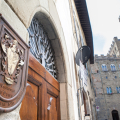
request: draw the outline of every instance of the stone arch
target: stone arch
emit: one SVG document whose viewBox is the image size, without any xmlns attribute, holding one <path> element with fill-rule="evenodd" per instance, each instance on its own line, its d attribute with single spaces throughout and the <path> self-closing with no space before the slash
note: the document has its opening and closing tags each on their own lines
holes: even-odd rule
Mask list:
<svg viewBox="0 0 120 120">
<path fill-rule="evenodd" d="M 38 9 L 37 7 L 35 11 L 33 11 L 33 15 L 32 16 L 34 17 L 31 17 L 28 24 L 29 24 L 28 28 L 29 27 L 31 22 L 33 18 L 35 18 L 41 23 L 43 27 L 46 32 L 49 39 L 52 47 L 54 51 L 55 58 L 56 64 L 58 71 L 58 76 L 57 80 L 60 82 L 66 82 L 66 69 L 64 55 L 63 49 L 67 49 L 65 48 L 63 48 L 59 34 L 60 30 L 59 33 L 56 28 L 57 28 L 54 21 L 51 16 L 44 8 L 40 7 Z M 66 47 L 65 44 L 64 46 Z"/>
<path fill-rule="evenodd" d="M 60 53 L 59 54 L 55 54 L 55 59 L 57 66 L 56 64 L 58 71 L 58 77 L 57 79 L 59 83 L 60 81 L 60 106 L 65 106 L 64 107 L 64 112 L 63 110 L 59 110 L 61 111 L 61 118 L 65 118 L 65 119 L 69 117 L 70 113 L 68 103 L 70 100 L 67 98 L 69 97 L 68 92 L 68 88 L 69 90 L 67 83 L 72 84 L 70 74 L 71 76 L 70 71 L 71 73 L 70 68 L 68 54 L 68 53 L 67 49 L 64 35 L 63 30 L 61 24 L 59 20 L 59 16 L 56 20 L 55 16 L 54 16 L 49 12 L 41 6 L 37 7 L 39 8 L 35 8 L 35 9 L 32 13 L 29 18 L 29 22 L 27 24 L 27 28 L 29 27 L 34 16 L 35 17 L 36 17 L 43 21 L 45 19 L 42 19 L 42 14 L 43 16 L 43 18 L 47 18 L 47 19 L 46 23 L 50 23 L 50 24 L 54 30 L 56 35 L 56 38 L 53 39 L 48 36 L 52 42 L 52 40 L 54 40 L 56 41 L 51 43 L 51 44 L 53 48 L 56 53 Z M 45 27 L 45 23 L 43 22 L 40 23 L 42 24 L 44 28 Z M 56 45 L 59 45 L 59 49 L 57 48 L 56 50 Z M 48 30 L 45 32 L 49 32 L 49 28 Z M 62 109 L 61 107 L 59 108 Z"/>
</svg>

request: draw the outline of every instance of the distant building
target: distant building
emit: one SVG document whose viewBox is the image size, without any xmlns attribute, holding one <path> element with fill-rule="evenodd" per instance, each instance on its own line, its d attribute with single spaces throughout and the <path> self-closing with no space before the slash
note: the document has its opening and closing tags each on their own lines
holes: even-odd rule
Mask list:
<svg viewBox="0 0 120 120">
<path fill-rule="evenodd" d="M 120 57 L 112 56 L 105 56 L 103 55 L 99 56 L 95 55 L 95 61 L 94 65 L 91 65 L 92 81 L 94 86 L 95 96 L 97 116 L 97 120 L 119 120 L 120 116 Z M 116 38 L 114 38 L 115 41 L 112 46 L 110 50 L 110 54 L 112 54 L 113 50 L 114 52 L 116 47 L 116 51 L 115 54 L 119 55 L 119 51 L 117 54 L 119 47 L 117 42 L 120 41 Z"/>
<path fill-rule="evenodd" d="M 118 57 L 120 54 L 120 39 L 119 39 L 116 37 L 114 37 L 114 39 L 111 45 L 110 49 L 108 53 L 110 55 L 116 55 Z"/>
</svg>

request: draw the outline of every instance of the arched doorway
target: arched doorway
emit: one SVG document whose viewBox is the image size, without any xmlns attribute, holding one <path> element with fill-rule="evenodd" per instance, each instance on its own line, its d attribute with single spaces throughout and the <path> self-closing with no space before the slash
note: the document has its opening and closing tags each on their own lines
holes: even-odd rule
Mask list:
<svg viewBox="0 0 120 120">
<path fill-rule="evenodd" d="M 112 112 L 112 116 L 113 120 L 119 120 L 118 110 L 117 112 L 117 110 L 113 110 Z"/>
<path fill-rule="evenodd" d="M 24 98 L 21 106 L 20 113 L 21 120 L 60 120 L 60 92 L 59 83 L 61 76 L 62 73 L 60 71 L 64 72 L 62 64 L 62 60 L 58 59 L 62 57 L 60 48 L 58 44 L 57 45 L 58 41 L 59 43 L 57 35 L 53 26 L 47 17 L 46 21 L 42 21 L 41 18 L 42 16 L 42 19 L 46 16 L 38 13 L 37 12 L 32 21 L 29 29 L 28 28 L 29 34 L 30 43 L 31 50 L 29 60 L 28 80 L 28 85 L 26 90 L 26 94 Z M 37 21 L 33 22 L 35 19 Z M 59 73 L 57 76 L 57 72 Z M 60 66 L 60 67 L 57 66 L 61 65 Z M 57 49 L 56 51 L 54 50 Z"/>
</svg>

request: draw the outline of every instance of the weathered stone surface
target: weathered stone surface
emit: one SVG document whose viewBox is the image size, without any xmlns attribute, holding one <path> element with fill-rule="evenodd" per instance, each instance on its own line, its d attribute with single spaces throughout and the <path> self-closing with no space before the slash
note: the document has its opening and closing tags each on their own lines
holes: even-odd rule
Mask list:
<svg viewBox="0 0 120 120">
<path fill-rule="evenodd" d="M 105 56 L 99 56 L 95 57 L 95 64 L 93 65 L 91 65 L 92 74 L 93 82 L 96 94 L 96 106 L 99 106 L 101 111 L 97 112 L 97 116 L 98 120 L 106 120 L 104 119 L 112 120 L 112 113 L 111 115 L 112 110 L 117 110 L 119 114 L 120 112 L 120 93 L 117 93 L 116 88 L 116 87 L 120 87 L 119 72 L 120 68 L 119 67 L 120 62 L 120 58 L 115 58 L 108 56 L 109 57 Z M 114 72 L 112 72 L 110 66 L 112 64 L 114 64 L 116 67 L 116 71 Z M 111 87 L 112 91 L 112 94 L 107 94 L 106 88 L 108 87 Z M 107 68 L 107 71 L 105 72 L 103 71 L 101 66 L 103 65 L 101 64 L 106 64 Z M 95 71 L 99 70 L 98 71 L 98 72 Z M 115 77 L 116 75 L 116 79 Z"/>
<path fill-rule="evenodd" d="M 19 115 L 19 111 L 21 106 L 20 104 L 14 111 L 7 113 L 0 113 L 0 120 L 21 120 Z"/>
<path fill-rule="evenodd" d="M 1 0 L 0 3 L 0 12 L 2 15 L 13 28 L 20 36 L 27 44 L 28 41 L 27 33 L 28 34 L 26 27 L 24 25 L 12 10 L 7 3 L 3 0 Z"/>
</svg>

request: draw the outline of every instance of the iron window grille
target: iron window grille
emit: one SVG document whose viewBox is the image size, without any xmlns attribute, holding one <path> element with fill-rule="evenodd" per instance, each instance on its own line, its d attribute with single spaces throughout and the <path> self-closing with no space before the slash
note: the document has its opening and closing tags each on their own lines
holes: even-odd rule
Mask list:
<svg viewBox="0 0 120 120">
<path fill-rule="evenodd" d="M 54 75 L 52 76 L 57 79 L 57 72 L 55 64 L 54 54 L 52 48 L 50 44 L 50 40 L 49 40 L 45 31 L 44 30 L 44 29 L 37 19 L 33 18 L 33 19 L 29 28 L 28 27 L 29 37 L 29 41 L 30 51 L 34 56 L 47 70 L 48 71 L 52 74 L 50 75 Z"/>
</svg>

